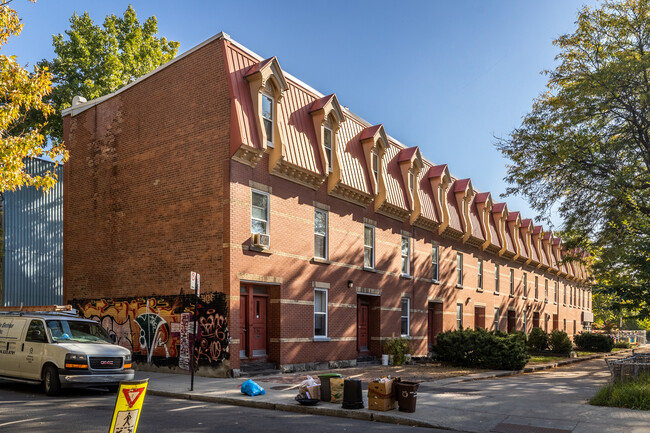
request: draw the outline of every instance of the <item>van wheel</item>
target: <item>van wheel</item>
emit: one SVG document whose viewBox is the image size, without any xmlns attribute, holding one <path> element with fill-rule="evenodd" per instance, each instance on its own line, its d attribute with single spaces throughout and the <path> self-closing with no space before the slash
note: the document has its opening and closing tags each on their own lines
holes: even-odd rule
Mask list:
<svg viewBox="0 0 650 433">
<path fill-rule="evenodd" d="M 55 396 L 60 394 L 61 390 L 61 386 L 59 377 L 57 369 L 53 365 L 49 365 L 45 367 L 43 379 L 45 393 L 49 396 Z"/>
</svg>

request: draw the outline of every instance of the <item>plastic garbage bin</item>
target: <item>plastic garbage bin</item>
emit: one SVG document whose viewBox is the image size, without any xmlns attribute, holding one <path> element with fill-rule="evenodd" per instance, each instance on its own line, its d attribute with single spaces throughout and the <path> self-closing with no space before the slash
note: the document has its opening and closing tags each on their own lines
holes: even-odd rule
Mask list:
<svg viewBox="0 0 650 433">
<path fill-rule="evenodd" d="M 331 402 L 331 396 L 330 379 L 334 377 L 335 378 L 341 378 L 342 376 L 341 374 L 333 373 L 323 374 L 318 376 L 320 380 L 321 384 L 320 393 L 320 397 L 321 401 Z"/>
<path fill-rule="evenodd" d="M 410 412 L 415 412 L 416 407 L 417 391 L 419 383 L 415 382 L 401 381 L 396 383 L 396 388 L 399 410 L 399 411 Z"/>
<path fill-rule="evenodd" d="M 342 408 L 347 409 L 360 409 L 364 407 L 362 392 L 362 384 L 361 380 L 357 379 L 345 379 L 344 384 L 343 397 Z"/>
</svg>

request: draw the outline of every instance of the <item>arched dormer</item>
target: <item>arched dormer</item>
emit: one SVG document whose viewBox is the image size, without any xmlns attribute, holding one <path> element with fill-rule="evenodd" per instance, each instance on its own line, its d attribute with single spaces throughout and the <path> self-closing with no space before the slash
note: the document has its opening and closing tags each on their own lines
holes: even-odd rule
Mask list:
<svg viewBox="0 0 650 433">
<path fill-rule="evenodd" d="M 531 219 L 522 219 L 520 229 L 521 233 L 521 237 L 523 240 L 525 249 L 526 249 L 527 258 L 524 264 L 529 265 L 532 261 L 532 250 L 531 252 L 532 244 L 532 240 L 533 224 Z"/>
<path fill-rule="evenodd" d="M 388 139 L 382 124 L 365 128 L 362 132 L 359 139 L 361 143 L 366 162 L 368 177 L 370 181 L 370 189 L 375 196 L 375 209 L 381 206 L 386 199 L 386 187 L 384 177 L 384 158 L 385 152 L 388 146 Z"/>
<path fill-rule="evenodd" d="M 521 221 L 520 212 L 509 212 L 507 219 L 507 226 L 514 244 L 513 247 L 515 255 L 512 258 L 512 260 L 516 260 L 521 254 L 521 247 L 519 241 L 519 230 L 521 226 Z"/>
<path fill-rule="evenodd" d="M 254 111 L 256 124 L 261 147 L 271 153 L 269 169 L 271 172 L 283 155 L 283 145 L 286 141 L 283 125 L 282 112 L 280 108 L 280 102 L 288 85 L 281 68 L 276 58 L 272 57 L 253 65 L 246 74 L 245 77 L 248 82 Z"/>
<path fill-rule="evenodd" d="M 493 206 L 492 201 L 491 194 L 488 192 L 476 194 L 475 201 L 479 215 L 483 233 L 485 238 L 485 241 L 480 247 L 481 250 L 485 250 L 492 242 L 492 237 L 490 227 L 490 214 Z"/>
<path fill-rule="evenodd" d="M 430 181 L 433 193 L 434 203 L 440 222 L 438 229 L 438 234 L 442 234 L 449 225 L 450 220 L 447 199 L 447 192 L 451 181 L 451 177 L 448 168 L 446 164 L 430 167 L 427 177 Z"/>
<path fill-rule="evenodd" d="M 340 163 L 337 152 L 338 142 L 338 132 L 341 125 L 345 120 L 341 107 L 335 94 L 331 94 L 314 101 L 311 106 L 309 112 L 312 118 L 319 151 L 321 157 L 323 174 L 327 176 L 335 171 L 340 171 Z M 340 178 L 340 172 L 337 177 Z"/>
<path fill-rule="evenodd" d="M 508 212 L 506 203 L 495 203 L 492 208 L 492 212 L 494 221 L 497 229 L 497 235 L 498 235 L 501 247 L 497 254 L 501 256 L 506 252 L 507 248 L 507 243 L 505 229 L 506 231 L 506 223 Z"/>
<path fill-rule="evenodd" d="M 405 185 L 405 191 L 408 201 L 411 213 L 410 218 L 410 223 L 413 224 L 419 217 L 422 211 L 420 201 L 418 183 L 418 178 L 423 166 L 421 154 L 419 148 L 415 147 L 401 149 L 397 156 L 397 160 L 404 185 Z"/>
<path fill-rule="evenodd" d="M 465 179 L 456 180 L 453 185 L 454 190 L 453 190 L 458 208 L 461 214 L 461 221 L 463 234 L 461 240 L 462 242 L 466 242 L 470 237 L 472 233 L 472 224 L 470 216 L 470 206 L 473 195 L 473 189 L 470 178 Z"/>
</svg>

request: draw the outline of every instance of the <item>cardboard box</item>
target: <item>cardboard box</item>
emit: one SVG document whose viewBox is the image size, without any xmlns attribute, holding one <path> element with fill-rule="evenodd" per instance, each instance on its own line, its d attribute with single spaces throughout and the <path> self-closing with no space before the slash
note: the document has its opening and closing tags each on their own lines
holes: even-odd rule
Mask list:
<svg viewBox="0 0 650 433">
<path fill-rule="evenodd" d="M 307 398 L 318 399 L 320 399 L 320 385 L 316 385 L 314 386 L 306 387 L 305 391 L 306 393 Z"/>
<path fill-rule="evenodd" d="M 387 382 L 370 382 L 368 386 L 368 396 L 369 400 L 375 398 L 383 399 L 388 398 L 394 398 L 395 389 L 394 380 L 391 380 Z"/>
<path fill-rule="evenodd" d="M 397 408 L 397 400 L 390 398 L 369 398 L 368 403 L 368 410 L 385 411 L 392 410 Z"/>
<path fill-rule="evenodd" d="M 343 394 L 344 382 L 345 378 L 333 378 L 330 378 L 331 402 L 336 403 L 342 403 L 343 399 Z"/>
</svg>

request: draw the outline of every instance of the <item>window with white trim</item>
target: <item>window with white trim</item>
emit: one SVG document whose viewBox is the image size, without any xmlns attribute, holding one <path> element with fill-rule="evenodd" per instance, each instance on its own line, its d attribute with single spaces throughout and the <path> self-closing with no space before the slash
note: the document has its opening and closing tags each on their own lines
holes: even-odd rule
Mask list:
<svg viewBox="0 0 650 433">
<path fill-rule="evenodd" d="M 463 304 L 461 303 L 457 303 L 456 314 L 457 330 L 458 330 L 462 329 L 463 325 Z"/>
<path fill-rule="evenodd" d="M 251 233 L 254 234 L 258 233 L 265 234 L 269 234 L 269 194 L 260 191 L 252 190 L 251 199 Z"/>
<path fill-rule="evenodd" d="M 413 195 L 414 198 L 415 196 L 415 187 L 416 187 L 414 174 L 411 170 L 409 173 L 409 184 L 411 192 Z"/>
<path fill-rule="evenodd" d="M 523 322 L 522 324 L 523 328 L 523 332 L 526 333 L 527 329 L 527 315 L 526 310 L 523 310 L 522 320 Z"/>
<path fill-rule="evenodd" d="M 332 130 L 324 126 L 324 143 L 325 152 L 327 159 L 327 164 L 328 172 L 332 172 L 333 157 L 332 154 Z"/>
<path fill-rule="evenodd" d="M 494 328 L 497 332 L 499 329 L 500 315 L 500 311 L 498 307 L 495 307 L 494 310 Z"/>
<path fill-rule="evenodd" d="M 433 243 L 432 248 L 432 278 L 435 282 L 439 280 L 439 245 Z"/>
<path fill-rule="evenodd" d="M 537 275 L 535 277 L 534 287 L 535 289 L 535 300 L 538 300 L 539 298 L 539 279 Z"/>
<path fill-rule="evenodd" d="M 495 287 L 494 291 L 495 293 L 499 293 L 500 279 L 500 268 L 499 264 L 495 264 Z"/>
<path fill-rule="evenodd" d="M 544 280 L 545 292 L 545 296 L 544 301 L 547 302 L 548 302 L 548 279 L 546 279 Z"/>
<path fill-rule="evenodd" d="M 273 134 L 274 112 L 273 108 L 274 104 L 273 98 L 269 95 L 263 94 L 262 97 L 262 114 L 264 130 L 266 135 L 267 142 L 267 146 L 272 147 L 274 146 L 273 141 Z"/>
<path fill-rule="evenodd" d="M 523 294 L 524 298 L 527 298 L 528 296 L 528 291 L 527 278 L 527 274 L 525 271 L 522 278 L 523 280 L 522 285 L 523 283 Z"/>
<path fill-rule="evenodd" d="M 379 157 L 377 152 L 373 151 L 371 155 L 372 165 L 372 169 L 375 180 L 375 184 L 377 185 L 377 190 L 378 188 L 378 181 L 379 161 Z"/>
<path fill-rule="evenodd" d="M 462 287 L 463 283 L 463 254 L 459 252 L 458 254 L 457 252 L 457 285 Z"/>
<path fill-rule="evenodd" d="M 567 295 L 567 287 L 565 283 L 563 286 L 564 287 L 563 298 L 563 305 L 566 305 Z"/>
<path fill-rule="evenodd" d="M 410 314 L 410 298 L 401 298 L 401 336 L 409 336 Z"/>
<path fill-rule="evenodd" d="M 401 269 L 402 275 L 408 276 L 410 271 L 410 238 L 407 236 L 402 236 L 401 241 Z"/>
<path fill-rule="evenodd" d="M 319 209 L 315 209 L 314 224 L 314 243 L 315 249 L 314 254 L 316 258 L 324 259 L 328 259 L 328 215 L 327 211 Z"/>
<path fill-rule="evenodd" d="M 514 295 L 514 269 L 510 269 L 510 277 L 509 281 L 510 291 L 510 295 Z"/>
<path fill-rule="evenodd" d="M 483 289 L 483 259 L 479 258 L 478 260 L 477 269 L 478 267 L 477 274 L 477 288 L 479 289 Z"/>
<path fill-rule="evenodd" d="M 364 267 L 370 269 L 374 269 L 375 255 L 375 227 L 371 225 L 366 224 L 364 227 Z"/>
<path fill-rule="evenodd" d="M 314 288 L 314 337 L 327 337 L 327 316 L 328 294 L 326 289 L 318 288 Z"/>
<path fill-rule="evenodd" d="M 557 303 L 559 300 L 559 291 L 558 286 L 559 288 L 559 283 L 556 281 L 554 281 L 554 303 L 558 304 Z"/>
</svg>

